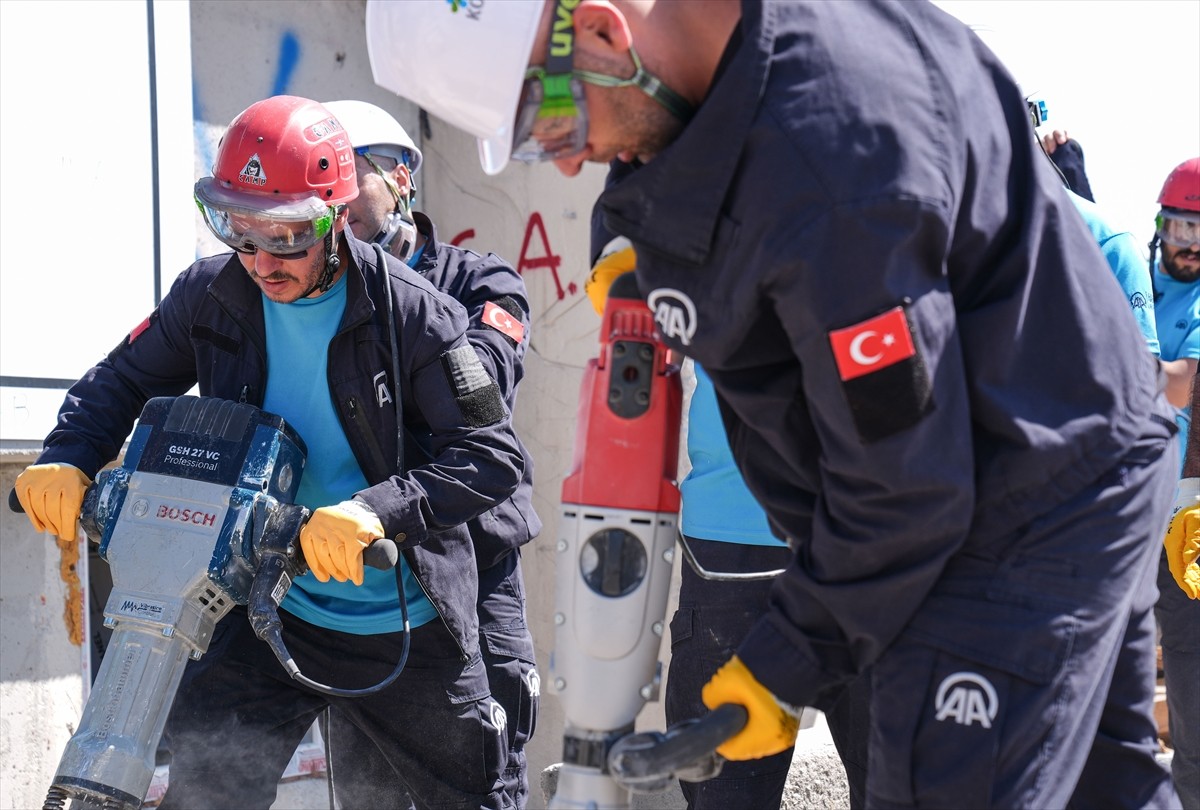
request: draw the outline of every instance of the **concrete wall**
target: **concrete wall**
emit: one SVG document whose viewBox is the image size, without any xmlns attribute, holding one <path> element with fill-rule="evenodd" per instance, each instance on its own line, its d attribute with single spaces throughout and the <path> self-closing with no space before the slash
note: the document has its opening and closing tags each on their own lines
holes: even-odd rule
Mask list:
<svg viewBox="0 0 1200 810">
<path fill-rule="evenodd" d="M 0 740 L 0 806 L 6 810 L 40 807 L 64 746 L 82 714 L 83 699 L 80 646 L 72 641 L 70 628 L 75 625 L 79 601 L 62 575 L 63 555 L 53 540 L 32 531 L 26 518 L 4 509 L 0 511 Z M 0 490 L 6 497 L 28 456 L 0 456 Z"/>
<path fill-rule="evenodd" d="M 545 684 L 553 639 L 554 541 L 557 536 L 560 487 L 570 461 L 582 369 L 595 351 L 598 320 L 585 296 L 590 210 L 604 178 L 603 167 L 588 167 L 580 177 L 565 183 L 552 166 L 514 166 L 498 178 L 488 178 L 480 169 L 473 140 L 433 118 L 423 127 L 414 106 L 373 85 L 365 50 L 362 0 L 259 0 L 253 3 L 191 0 L 189 43 L 159 41 L 159 49 L 191 47 L 193 155 L 162 154 L 163 162 L 190 161 L 193 177 L 209 173 L 218 138 L 230 120 L 250 103 L 273 94 L 288 93 L 324 100 L 349 97 L 372 101 L 394 113 L 426 153 L 424 167 L 417 179 L 420 205 L 436 222 L 440 239 L 506 257 L 525 277 L 533 312 L 533 328 L 515 423 L 537 463 L 536 506 L 545 524 L 544 534 L 524 551 L 530 616 Z M 63 612 L 70 590 L 60 575 L 60 551 L 52 541 L 31 531 L 25 518 L 3 511 L 0 578 L 0 809 L 40 806 L 63 747 L 80 715 L 84 691 L 80 647 L 72 643 Z M 562 714 L 554 695 L 544 693 L 538 731 L 528 751 L 535 786 L 538 772 L 560 758 Z M 18 471 L 33 458 L 28 453 L 0 457 L 0 493 L 7 494 Z M 194 209 L 188 185 L 162 195 L 161 206 L 174 216 Z M 223 250 L 195 218 L 195 255 Z M 65 280 L 47 278 L 31 307 L 45 307 Z M 135 323 L 106 323 L 104 306 L 93 310 L 107 333 L 122 335 Z M 639 722 L 646 727 L 663 728 L 661 708 L 653 703 Z M 4 226 L 17 232 L 24 212 L 5 210 Z M 164 290 L 183 266 L 163 268 Z M 11 109 L 6 100 L 3 115 L 30 115 L 32 110 Z M 107 341 L 91 350 L 97 358 L 112 345 Z M 45 47 L 32 36 L 25 38 L 29 48 Z M 18 271 L 7 264 L 0 275 Z"/>
</svg>

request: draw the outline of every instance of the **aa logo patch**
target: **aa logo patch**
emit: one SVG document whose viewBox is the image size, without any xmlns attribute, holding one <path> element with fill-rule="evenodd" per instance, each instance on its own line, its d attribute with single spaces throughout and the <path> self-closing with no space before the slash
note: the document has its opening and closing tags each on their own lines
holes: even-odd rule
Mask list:
<svg viewBox="0 0 1200 810">
<path fill-rule="evenodd" d="M 964 726 L 970 726 L 977 723 L 986 729 L 990 729 L 998 713 L 998 698 L 994 686 L 984 677 L 976 673 L 963 671 L 952 674 L 943 679 L 937 690 L 935 701 L 936 721 L 951 721 Z"/>
</svg>

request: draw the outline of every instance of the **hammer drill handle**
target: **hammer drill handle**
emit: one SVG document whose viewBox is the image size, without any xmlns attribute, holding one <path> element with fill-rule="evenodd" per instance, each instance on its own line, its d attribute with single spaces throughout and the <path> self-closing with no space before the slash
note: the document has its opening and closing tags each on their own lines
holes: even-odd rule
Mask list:
<svg viewBox="0 0 1200 810">
<path fill-rule="evenodd" d="M 99 530 L 95 523 L 99 493 L 98 487 L 94 484 L 87 487 L 81 507 L 80 526 L 92 542 L 99 543 Z M 11 512 L 19 514 L 26 514 L 14 487 L 8 493 L 8 505 Z"/>
</svg>

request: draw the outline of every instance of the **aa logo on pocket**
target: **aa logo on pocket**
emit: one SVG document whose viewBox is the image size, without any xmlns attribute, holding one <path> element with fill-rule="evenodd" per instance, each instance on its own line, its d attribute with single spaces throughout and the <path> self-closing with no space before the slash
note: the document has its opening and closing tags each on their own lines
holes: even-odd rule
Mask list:
<svg viewBox="0 0 1200 810">
<path fill-rule="evenodd" d="M 536 697 L 540 696 L 540 676 L 536 668 L 531 668 L 525 675 L 526 686 L 531 696 Z"/>
<path fill-rule="evenodd" d="M 506 728 L 507 722 L 507 716 L 505 711 L 501 705 L 494 700 L 489 700 L 490 723 L 497 729 L 498 734 L 503 734 Z"/>
<path fill-rule="evenodd" d="M 998 698 L 995 688 L 987 679 L 977 673 L 967 672 L 958 672 L 945 677 L 938 688 L 935 702 L 936 720 L 943 721 L 950 719 L 961 725 L 970 726 L 977 722 L 985 729 L 989 729 L 998 712 Z"/>
</svg>

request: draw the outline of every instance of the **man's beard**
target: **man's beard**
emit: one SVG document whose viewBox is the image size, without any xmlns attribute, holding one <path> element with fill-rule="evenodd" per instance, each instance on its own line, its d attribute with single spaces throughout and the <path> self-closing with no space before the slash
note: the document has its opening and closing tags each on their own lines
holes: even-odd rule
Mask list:
<svg viewBox="0 0 1200 810">
<path fill-rule="evenodd" d="M 1161 259 L 1162 268 L 1171 278 L 1183 283 L 1193 283 L 1200 279 L 1200 253 L 1188 250 L 1181 250 L 1169 258 L 1164 254 Z M 1178 260 L 1182 258 L 1190 259 L 1193 264 L 1192 268 L 1184 267 Z"/>
</svg>

